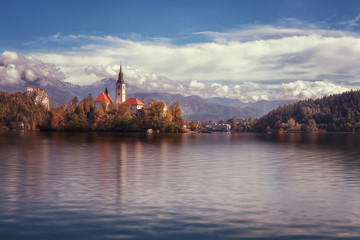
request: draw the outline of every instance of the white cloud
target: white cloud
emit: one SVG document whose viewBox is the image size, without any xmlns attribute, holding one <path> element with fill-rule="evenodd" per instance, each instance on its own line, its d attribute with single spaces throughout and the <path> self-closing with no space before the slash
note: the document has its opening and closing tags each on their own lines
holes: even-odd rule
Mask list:
<svg viewBox="0 0 360 240">
<path fill-rule="evenodd" d="M 291 99 L 301 99 L 311 97 L 315 97 L 350 89 L 345 84 L 359 83 L 360 75 L 360 36 L 356 33 L 345 31 L 324 30 L 312 25 L 306 25 L 292 19 L 293 26 L 249 25 L 229 32 L 198 32 L 197 36 L 207 36 L 211 41 L 203 43 L 175 45 L 168 39 L 152 39 L 148 41 L 141 40 L 141 36 L 135 35 L 129 41 L 112 36 L 64 35 L 56 34 L 47 39 L 40 39 L 41 42 L 62 43 L 74 44 L 73 50 L 57 52 L 32 52 L 31 57 L 5 52 L 0 59 L 0 75 L 10 83 L 20 80 L 17 73 L 32 81 L 41 76 L 46 76 L 44 71 L 38 71 L 36 66 L 51 66 L 48 72 L 54 76 L 64 73 L 67 81 L 82 85 L 90 84 L 102 78 L 117 77 L 120 61 L 123 65 L 125 76 L 129 84 L 150 91 L 164 91 L 189 95 L 195 94 L 205 97 L 215 96 L 236 98 L 246 101 L 266 100 L 286 98 Z M 62 72 L 54 70 L 54 66 L 58 66 Z M 27 57 L 27 61 L 17 59 Z M 326 77 L 330 81 L 323 81 Z"/>
<path fill-rule="evenodd" d="M 126 83 L 148 91 L 155 91 L 175 93 L 179 93 L 186 96 L 193 95 L 198 95 L 204 97 L 225 97 L 239 99 L 246 102 L 250 101 L 283 99 L 299 99 L 314 98 L 350 90 L 350 88 L 345 86 L 333 83 L 329 81 L 303 81 L 299 80 L 287 83 L 283 83 L 275 90 L 269 84 L 260 84 L 252 82 L 247 82 L 240 84 L 206 83 L 195 80 L 179 83 L 177 83 L 163 76 L 153 73 L 148 73 L 129 66 L 123 66 L 123 70 L 126 77 Z M 53 83 L 55 79 L 60 80 L 65 78 L 62 72 L 52 64 L 45 63 L 33 57 L 27 56 L 13 52 L 4 52 L 0 57 L 0 84 L 16 84 L 24 80 L 29 81 L 39 80 L 43 86 Z M 85 68 L 85 73 L 89 76 L 94 76 L 98 79 L 116 77 L 119 70 L 119 65 L 98 65 L 94 66 L 89 66 Z"/>
<path fill-rule="evenodd" d="M 95 65 L 97 66 L 89 66 L 85 68 L 85 73 L 89 75 L 92 74 L 93 74 L 100 78 L 110 78 L 115 77 L 118 71 L 118 66 L 112 65 L 108 65 L 104 66 L 100 65 Z"/>
<path fill-rule="evenodd" d="M 346 20 L 348 21 L 343 21 L 338 24 L 343 25 L 344 25 L 346 29 L 354 29 L 352 28 L 356 27 L 360 25 L 359 23 L 360 19 L 360 14 L 358 14 L 354 19 Z"/>
<path fill-rule="evenodd" d="M 304 36 L 319 35 L 325 37 L 335 37 L 335 38 L 347 36 L 354 36 L 358 38 L 359 34 L 352 32 L 336 30 L 326 30 L 317 28 L 315 25 L 305 25 L 295 20 L 291 20 L 292 24 L 295 22 L 296 27 L 265 25 L 245 25 L 239 29 L 235 29 L 225 32 L 216 32 L 210 31 L 198 32 L 194 34 L 200 35 L 204 35 L 212 41 L 220 43 L 224 43 L 232 41 L 236 41 L 243 42 L 263 40 L 276 39 L 281 39 L 287 37 L 297 37 Z"/>
<path fill-rule="evenodd" d="M 15 52 L 10 51 L 6 51 L 0 55 L 0 85 L 11 84 L 18 84 L 22 82 L 27 81 L 31 82 L 39 79 L 41 85 L 44 86 L 51 83 L 56 79 L 61 80 L 65 79 L 64 75 L 55 65 L 43 62 L 35 58 L 30 56 L 26 56 Z"/>
<path fill-rule="evenodd" d="M 150 91 L 167 92 L 175 94 L 179 93 L 186 96 L 193 95 L 198 95 L 204 97 L 224 97 L 237 98 L 246 101 L 255 101 L 263 99 L 268 100 L 270 91 L 270 89 L 262 85 L 249 82 L 242 84 L 205 83 L 194 80 L 187 82 L 177 83 L 163 76 L 153 73 L 149 73 L 127 66 L 123 67 L 123 71 L 125 76 L 126 84 Z M 99 65 L 86 68 L 86 73 L 95 75 L 102 78 L 108 78 L 112 77 L 115 78 L 119 70 L 119 66 L 113 65 L 101 66 Z"/>
<path fill-rule="evenodd" d="M 90 69 L 99 66 L 117 65 L 121 62 L 126 65 L 148 72 L 156 73 L 176 81 L 190 81 L 196 78 L 199 82 L 206 81 L 233 81 L 237 82 L 252 81 L 294 80 L 298 79 L 309 80 L 315 80 L 324 75 L 332 75 L 331 80 L 335 81 L 343 77 L 356 79 L 360 78 L 360 69 L 356 66 L 360 59 L 360 37 L 347 32 L 311 29 L 311 30 L 278 28 L 267 26 L 259 26 L 231 33 L 219 33 L 224 40 L 205 43 L 190 44 L 178 46 L 160 42 L 146 42 L 125 40 L 108 36 L 103 38 L 87 36 L 91 39 L 96 39 L 96 43 L 84 45 L 78 50 L 54 53 L 32 53 L 32 55 L 46 62 L 52 63 L 60 67 L 65 72 L 68 81 L 79 84 L 88 84 L 97 80 L 96 75 L 86 75 Z M 236 40 L 239 36 L 251 36 L 251 39 L 259 33 L 263 39 L 265 35 L 276 35 L 276 37 L 263 40 L 254 40 L 243 42 Z M 86 36 L 80 36 L 76 38 L 85 40 Z M 108 75 L 114 70 L 108 69 Z"/>
<path fill-rule="evenodd" d="M 281 87 L 277 90 L 275 92 L 273 97 L 276 99 L 292 99 L 296 100 L 301 99 L 316 98 L 333 94 L 336 94 L 351 90 L 351 88 L 345 86 L 332 83 L 333 82 L 323 81 L 308 82 L 304 81 L 298 80 L 293 82 L 281 84 Z"/>
<path fill-rule="evenodd" d="M 15 84 L 19 83 L 21 77 L 19 72 L 16 68 L 14 64 L 9 64 L 6 66 L 0 66 L 0 85 L 8 83 L 9 84 Z"/>
<path fill-rule="evenodd" d="M 298 80 L 286 83 L 281 83 L 274 91 L 274 87 L 268 84 L 261 84 L 249 82 L 238 84 L 204 83 L 197 80 L 193 80 L 189 82 L 176 83 L 165 77 L 152 73 L 147 73 L 127 66 L 123 68 L 127 84 L 150 91 L 154 91 L 175 93 L 179 93 L 186 96 L 193 95 L 198 95 L 204 97 L 225 97 L 239 99 L 246 102 L 250 101 L 269 100 L 283 100 L 281 99 L 297 100 L 311 98 L 316 98 L 327 95 L 340 93 L 345 91 L 349 91 L 351 88 L 325 80 L 323 81 L 306 81 Z M 99 77 L 113 77 L 119 72 L 119 67 L 115 65 L 110 65 L 106 66 L 87 67 L 87 74 L 95 74 Z"/>
</svg>

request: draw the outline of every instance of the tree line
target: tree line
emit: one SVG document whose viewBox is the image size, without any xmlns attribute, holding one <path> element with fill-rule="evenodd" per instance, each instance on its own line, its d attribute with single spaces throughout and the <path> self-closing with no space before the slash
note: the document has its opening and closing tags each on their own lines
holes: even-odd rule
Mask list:
<svg viewBox="0 0 360 240">
<path fill-rule="evenodd" d="M 142 131 L 149 129 L 158 130 L 162 132 L 182 132 L 184 123 L 181 113 L 181 109 L 178 103 L 170 106 L 168 110 L 164 111 L 165 103 L 152 101 L 135 115 L 130 113 L 131 106 L 126 104 L 102 106 L 100 110 L 96 108 L 91 94 L 80 101 L 76 96 L 67 105 L 63 104 L 57 107 L 51 107 L 49 112 L 42 104 L 35 104 L 33 99 L 21 93 L 12 93 L 0 92 L 0 130 L 13 130 L 22 127 L 26 130 L 33 130 L 38 129 L 54 131 Z M 260 118 L 237 121 L 231 120 L 227 121 L 234 131 L 282 131 L 293 132 L 330 131 L 360 132 L 360 91 L 349 91 L 344 93 L 325 97 L 315 100 L 311 99 L 300 101 L 296 103 L 279 107 Z M 188 124 L 194 130 L 199 127 L 195 124 Z"/>
<path fill-rule="evenodd" d="M 274 110 L 262 117 L 253 125 L 252 130 L 257 131 L 269 131 L 276 130 L 309 132 L 314 131 L 319 131 L 323 130 L 330 131 L 360 132 L 360 90 L 354 91 L 350 91 L 339 94 L 327 96 L 316 100 L 310 99 L 297 102 L 289 105 L 285 105 Z"/>
<path fill-rule="evenodd" d="M 135 114 L 130 113 L 131 106 L 127 104 L 110 104 L 107 106 L 103 105 L 100 109 L 95 108 L 94 99 L 90 93 L 87 97 L 81 100 L 75 97 L 66 105 L 62 104 L 57 107 L 52 106 L 48 112 L 42 104 L 36 104 L 28 97 L 21 93 L 12 93 L 0 92 L 0 129 L 7 130 L 12 130 L 19 129 L 21 123 L 25 124 L 25 130 L 33 130 L 38 129 L 52 131 L 115 131 L 128 132 L 145 131 L 148 129 L 158 130 L 162 132 L 183 132 L 183 122 L 180 105 L 177 103 L 172 105 L 166 110 L 164 110 L 165 104 L 162 102 L 150 101 L 148 105 L 141 109 Z"/>
</svg>

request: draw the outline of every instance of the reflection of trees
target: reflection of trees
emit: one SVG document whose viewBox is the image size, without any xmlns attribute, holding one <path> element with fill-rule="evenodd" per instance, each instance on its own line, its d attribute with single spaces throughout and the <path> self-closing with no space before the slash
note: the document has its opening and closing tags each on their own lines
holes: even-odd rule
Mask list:
<svg viewBox="0 0 360 240">
<path fill-rule="evenodd" d="M 84 208 L 90 207 L 95 209 L 101 206 L 109 211 L 118 211 L 123 198 L 124 187 L 128 186 L 127 191 L 131 189 L 131 184 L 138 183 L 144 180 L 144 172 L 153 178 L 159 178 L 168 161 L 170 151 L 176 154 L 178 147 L 189 135 L 175 134 L 155 134 L 151 135 L 132 133 L 69 133 L 55 132 L 13 134 L 9 133 L 6 139 L 0 137 L 0 151 L 5 158 L 0 163 L 0 179 L 4 184 L 0 184 L 0 196 L 11 196 L 10 201 L 18 202 L 18 208 L 22 208 L 25 203 L 31 202 L 30 199 L 36 199 L 46 205 L 52 205 L 62 207 L 66 207 L 70 205 L 77 206 Z"/>
<path fill-rule="evenodd" d="M 311 165 L 316 169 L 326 163 L 326 167 L 324 167 L 324 171 L 339 171 L 343 173 L 343 176 L 347 176 L 351 175 L 356 177 L 360 182 L 360 162 L 357 160 L 360 159 L 360 135 L 347 133 L 291 133 L 279 135 L 274 134 L 270 135 L 266 135 L 262 134 L 256 135 L 256 139 L 273 145 L 273 149 L 279 151 L 278 155 L 288 155 L 289 163 L 294 164 L 289 169 L 296 169 L 295 165 L 300 163 L 299 162 Z M 280 146 L 282 147 L 280 152 Z"/>
<path fill-rule="evenodd" d="M 117 150 L 118 150 L 117 156 L 117 160 L 115 161 L 116 165 L 116 194 L 116 201 L 119 205 L 121 202 L 121 190 L 123 183 L 125 186 L 126 182 L 126 165 L 127 155 L 126 148 L 125 144 L 120 144 Z"/>
<path fill-rule="evenodd" d="M 0 199 L 2 195 L 9 197 L 9 201 L 18 202 L 24 199 L 36 199 L 43 194 L 42 188 L 46 187 L 46 183 L 49 165 L 49 161 L 51 157 L 49 153 L 49 146 L 48 142 L 44 140 L 43 136 L 35 132 L 31 132 L 29 133 L 11 133 L 7 134 L 5 139 L 0 136 L 0 140 L 6 140 L 0 142 L 1 161 L 0 162 L 0 181 L 4 184 L 0 184 Z"/>
</svg>

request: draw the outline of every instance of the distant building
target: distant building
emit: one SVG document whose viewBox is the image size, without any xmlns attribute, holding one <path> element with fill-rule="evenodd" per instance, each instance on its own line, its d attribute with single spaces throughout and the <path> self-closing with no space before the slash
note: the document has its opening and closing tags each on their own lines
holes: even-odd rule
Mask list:
<svg viewBox="0 0 360 240">
<path fill-rule="evenodd" d="M 167 111 L 168 109 L 167 104 L 166 106 L 165 102 L 162 110 L 163 110 L 162 116 L 166 116 Z"/>
<path fill-rule="evenodd" d="M 219 124 L 216 122 L 207 122 L 203 124 L 202 130 L 206 131 L 215 132 L 215 131 L 222 132 L 229 132 L 231 129 L 231 125 L 229 124 L 224 124 L 226 123 Z"/>
<path fill-rule="evenodd" d="M 49 102 L 49 98 L 44 89 L 40 88 L 37 88 L 27 87 L 26 92 L 23 94 L 32 98 L 35 104 L 36 105 L 40 103 L 44 105 L 48 111 L 50 106 Z"/>
<path fill-rule="evenodd" d="M 227 124 L 218 124 L 216 127 L 216 131 L 227 132 L 231 130 L 231 125 Z"/>
<path fill-rule="evenodd" d="M 105 92 L 101 92 L 99 96 L 94 100 L 95 107 L 98 109 L 100 109 L 104 106 L 105 106 L 105 110 L 107 110 L 109 105 L 110 104 L 114 102 L 108 93 L 108 89 L 106 87 Z"/>
<path fill-rule="evenodd" d="M 37 88 L 27 87 L 27 92 L 37 92 L 35 91 L 41 92 L 45 92 L 45 90 L 41 88 Z"/>
</svg>

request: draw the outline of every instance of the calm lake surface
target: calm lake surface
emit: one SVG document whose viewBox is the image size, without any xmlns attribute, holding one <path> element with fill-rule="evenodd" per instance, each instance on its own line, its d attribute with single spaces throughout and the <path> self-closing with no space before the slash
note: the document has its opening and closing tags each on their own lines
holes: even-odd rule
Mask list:
<svg viewBox="0 0 360 240">
<path fill-rule="evenodd" d="M 153 135 L 110 133 L 0 133 L 0 239 L 182 239 L 360 239 L 360 134 L 295 134 L 275 135 L 253 134 L 168 134 Z"/>
</svg>

